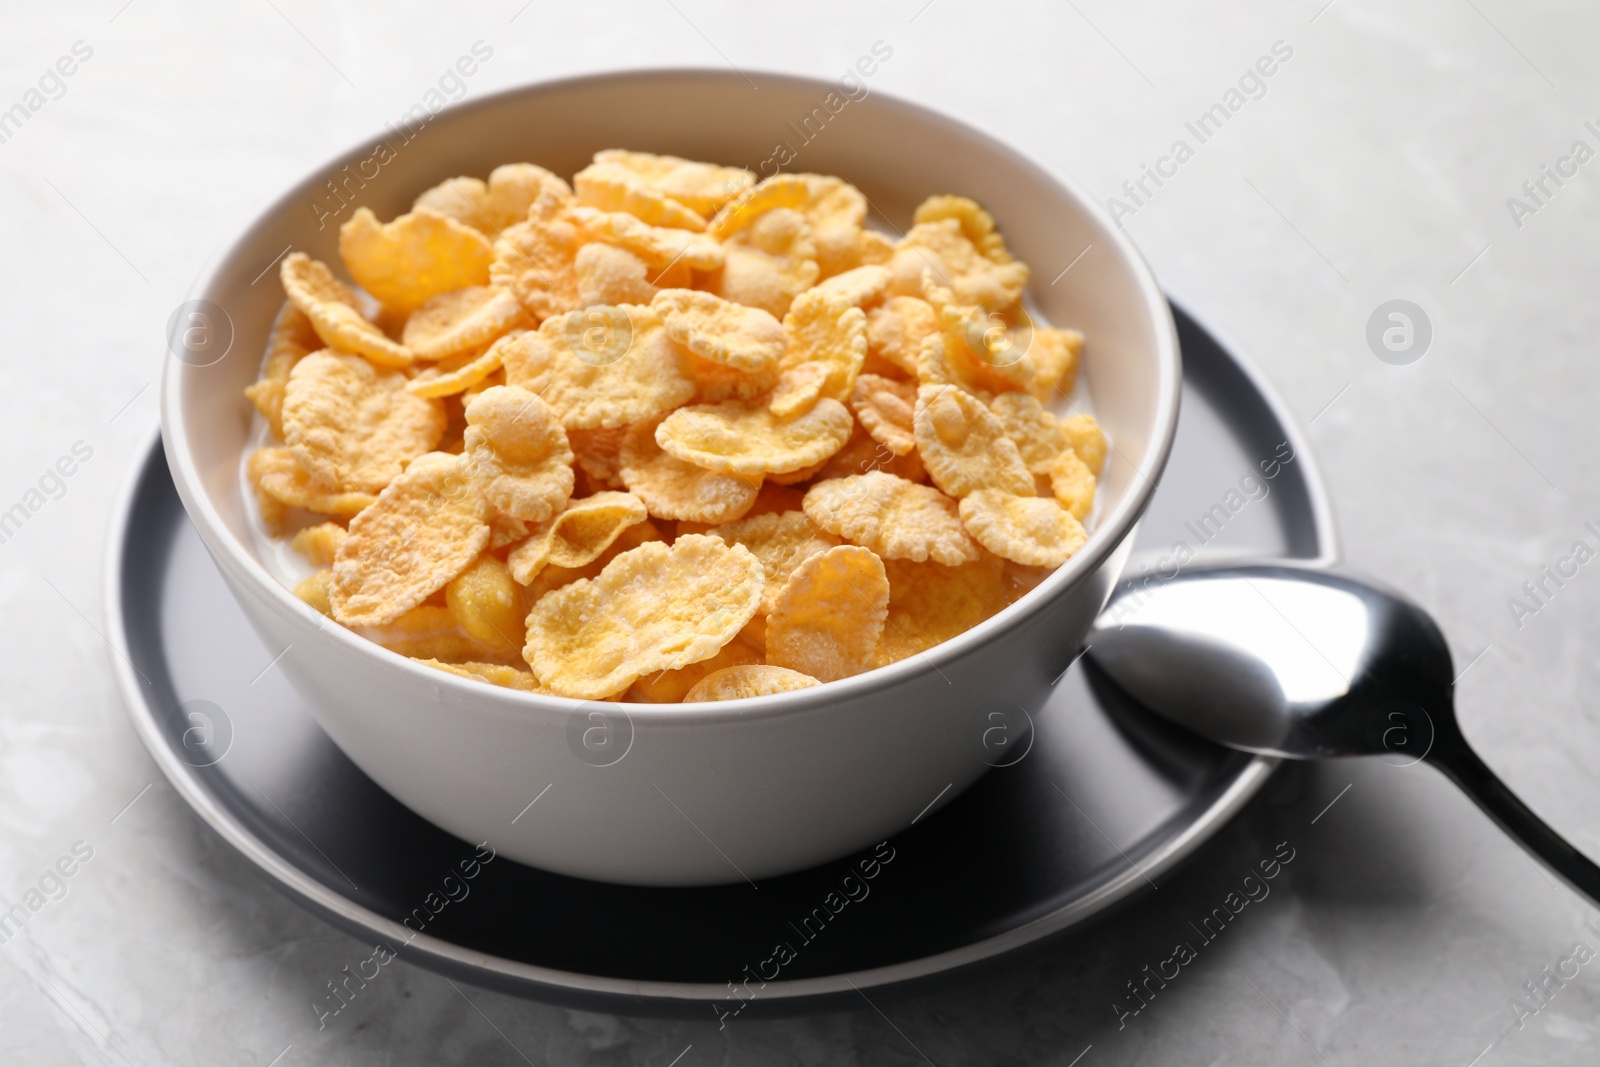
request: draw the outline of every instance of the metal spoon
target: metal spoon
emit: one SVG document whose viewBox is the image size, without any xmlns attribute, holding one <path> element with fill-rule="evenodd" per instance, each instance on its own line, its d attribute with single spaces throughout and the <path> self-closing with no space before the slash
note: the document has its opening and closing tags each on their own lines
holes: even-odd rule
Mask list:
<svg viewBox="0 0 1600 1067">
<path fill-rule="evenodd" d="M 1425 760 L 1443 772 L 1515 841 L 1580 894 L 1600 905 L 1600 869 L 1541 820 L 1477 757 L 1460 731 L 1453 705 L 1454 677 L 1449 649 L 1437 626 L 1423 610 L 1397 594 L 1349 576 L 1305 566 L 1234 563 L 1191 568 L 1167 580 L 1155 575 L 1122 582 L 1089 637 L 1088 657 L 1120 687 L 1160 716 L 1221 744 L 1246 751 L 1296 759 L 1380 754 L 1392 762 Z"/>
</svg>

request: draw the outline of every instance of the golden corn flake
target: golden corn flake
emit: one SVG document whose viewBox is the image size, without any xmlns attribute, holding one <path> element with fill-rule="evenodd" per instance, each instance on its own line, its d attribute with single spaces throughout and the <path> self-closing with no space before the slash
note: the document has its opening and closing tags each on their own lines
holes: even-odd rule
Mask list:
<svg viewBox="0 0 1600 1067">
<path fill-rule="evenodd" d="M 793 571 L 769 611 L 766 632 L 767 662 L 803 673 L 825 682 L 852 676 L 877 667 L 878 649 L 891 595 L 882 560 L 866 548 L 840 545 L 809 557 Z"/>
<path fill-rule="evenodd" d="M 541 167 L 526 162 L 502 165 L 491 172 L 488 182 L 472 177 L 452 178 L 420 194 L 412 208 L 432 211 L 478 230 L 491 238 L 503 230 L 526 219 L 529 208 L 543 191 L 561 200 L 571 200 L 571 190 L 565 181 Z"/>
<path fill-rule="evenodd" d="M 989 405 L 991 410 L 1002 423 L 1004 433 L 1016 444 L 1020 455 L 1031 473 L 1046 474 L 1059 453 L 1068 446 L 1068 438 L 1058 420 L 1032 395 L 1019 392 L 1005 392 L 994 398 Z"/>
<path fill-rule="evenodd" d="M 340 228 L 340 254 L 352 279 L 386 306 L 399 311 L 411 311 L 441 293 L 487 284 L 493 255 L 491 243 L 482 233 L 455 220 L 426 210 L 407 213 L 383 225 L 368 208 L 360 208 Z"/>
<path fill-rule="evenodd" d="M 1026 390 L 1038 393 L 1041 400 L 1049 399 L 1048 389 L 1042 389 L 1039 379 L 1039 361 L 1033 351 L 1036 333 L 1025 311 L 1015 310 L 1005 313 L 956 303 L 948 288 L 930 287 L 925 294 L 940 316 L 946 356 L 963 381 L 973 383 L 988 391 Z"/>
<path fill-rule="evenodd" d="M 915 450 L 897 456 L 889 447 L 874 439 L 858 424 L 853 431 L 849 441 L 814 472 L 819 481 L 881 471 L 914 483 L 927 484 L 926 472 Z"/>
<path fill-rule="evenodd" d="M 622 212 L 603 212 L 589 207 L 579 207 L 572 210 L 572 217 L 592 240 L 625 249 L 653 267 L 659 269 L 681 262 L 693 270 L 710 271 L 720 268 L 725 261 L 725 253 L 721 245 L 703 234 L 681 229 L 650 225 L 630 214 Z"/>
<path fill-rule="evenodd" d="M 932 560 L 953 565 L 977 559 L 977 548 L 960 523 L 956 502 L 934 488 L 917 484 L 881 471 L 821 481 L 807 491 L 803 506 L 806 515 L 821 528 L 869 549 L 884 559 Z"/>
<path fill-rule="evenodd" d="M 1083 461 L 1091 473 L 1098 476 L 1103 468 L 1108 448 L 1107 438 L 1093 415 L 1080 413 L 1061 420 L 1061 428 L 1072 448 Z"/>
<path fill-rule="evenodd" d="M 445 432 L 446 416 L 440 401 L 415 396 L 406 390 L 407 378 L 397 371 L 379 371 L 361 357 L 324 349 L 297 362 L 289 377 L 282 412 L 285 440 L 300 465 L 326 485 L 374 494 L 388 484 L 410 460 L 431 450 Z"/>
<path fill-rule="evenodd" d="M 403 342 L 418 360 L 438 360 L 485 347 L 523 321 L 522 306 L 508 290 L 494 287 L 474 286 L 440 294 L 423 303 L 407 319 L 402 335 Z"/>
<path fill-rule="evenodd" d="M 1073 449 L 1065 449 L 1055 458 L 1049 471 L 1050 488 L 1055 500 L 1075 518 L 1081 522 L 1092 510 L 1096 488 L 1096 477 L 1089 467 Z"/>
<path fill-rule="evenodd" d="M 886 267 L 891 262 L 895 249 L 895 243 L 884 234 L 858 226 L 818 227 L 813 235 L 819 269 L 819 278 L 828 279 L 865 267 L 874 266 Z"/>
<path fill-rule="evenodd" d="M 915 382 L 899 382 L 873 375 L 862 374 L 857 380 L 850 405 L 861 425 L 870 435 L 898 457 L 914 450 L 916 445 L 913 423 L 918 388 Z"/>
<path fill-rule="evenodd" d="M 423 210 L 448 217 L 492 237 L 500 228 L 491 225 L 487 210 L 488 188 L 484 181 L 475 177 L 459 176 L 448 179 L 418 195 L 413 203 L 413 210 Z"/>
<path fill-rule="evenodd" d="M 1072 393 L 1084 344 L 1083 334 L 1079 331 L 1035 326 L 1028 355 L 1033 365 L 1033 377 L 1025 386 L 1037 399 L 1047 403 L 1059 396 L 1064 397 Z"/>
<path fill-rule="evenodd" d="M 539 685 L 531 672 L 508 665 L 468 661 L 459 663 L 450 663 L 430 658 L 412 657 L 414 661 L 434 669 L 461 677 L 489 683 L 500 687 L 533 693 L 544 693 L 549 692 Z"/>
<path fill-rule="evenodd" d="M 595 242 L 580 247 L 574 261 L 578 294 L 582 304 L 648 304 L 659 290 L 647 279 L 648 265 L 635 254 L 623 248 Z"/>
<path fill-rule="evenodd" d="M 673 411 L 657 428 L 655 438 L 663 450 L 686 462 L 721 473 L 754 474 L 791 472 L 820 462 L 839 450 L 848 439 L 854 422 L 847 407 L 826 397 L 805 413 L 786 419 L 774 415 L 765 405 L 736 401 L 686 407 Z"/>
<path fill-rule="evenodd" d="M 564 506 L 574 487 L 573 454 L 556 413 L 538 395 L 516 386 L 495 386 L 483 392 L 466 405 L 463 469 L 479 491 L 500 511 L 528 522 L 543 522 Z"/>
<path fill-rule="evenodd" d="M 822 395 L 834 369 L 824 362 L 808 361 L 790 366 L 780 374 L 768 402 L 769 409 L 774 415 L 785 418 L 808 411 Z"/>
<path fill-rule="evenodd" d="M 410 351 L 384 334 L 381 328 L 363 315 L 355 293 L 336 279 L 326 265 L 298 251 L 285 257 L 280 268 L 280 280 L 290 301 L 306 315 L 319 338 L 330 347 L 359 354 L 384 367 L 403 368 L 412 364 L 413 357 Z"/>
<path fill-rule="evenodd" d="M 507 382 L 540 395 L 558 414 L 567 430 L 615 428 L 663 414 L 692 398 L 696 387 L 684 373 L 681 350 L 668 337 L 655 313 L 647 306 L 625 305 L 584 309 L 546 320 L 538 331 L 525 334 L 506 345 L 504 360 Z"/>
<path fill-rule="evenodd" d="M 867 265 L 855 268 L 832 276 L 820 282 L 804 295 L 809 298 L 836 300 L 858 307 L 865 307 L 878 301 L 884 294 L 890 281 L 890 272 L 883 266 Z"/>
<path fill-rule="evenodd" d="M 813 687 L 822 684 L 818 679 L 783 667 L 757 663 L 748 665 L 727 667 L 707 675 L 682 697 L 684 703 L 722 701 L 758 697 Z"/>
<path fill-rule="evenodd" d="M 1007 249 L 1003 237 L 998 233 L 992 216 L 973 200 L 962 196 L 940 195 L 927 198 L 915 211 L 913 220 L 914 224 L 931 223 L 946 219 L 956 219 L 962 235 L 979 253 L 996 263 L 1004 264 L 1014 261 Z"/>
<path fill-rule="evenodd" d="M 839 539 L 831 533 L 820 529 L 800 510 L 764 513 L 714 527 L 707 532 L 731 544 L 743 544 L 762 562 L 766 581 L 761 607 L 761 613 L 770 612 L 776 597 L 795 570 L 810 557 L 840 545 Z"/>
<path fill-rule="evenodd" d="M 625 212 L 653 226 L 678 228 L 697 232 L 705 230 L 706 220 L 692 208 L 653 187 L 631 169 L 614 162 L 596 162 L 575 175 L 573 184 L 579 203 L 606 212 Z"/>
<path fill-rule="evenodd" d="M 976 561 L 951 567 L 934 562 L 916 562 L 889 559 L 884 561 L 891 588 L 890 606 L 882 638 L 881 649 L 884 662 L 892 663 L 921 653 L 976 626 L 1007 605 L 1002 560 L 984 552 Z"/>
<path fill-rule="evenodd" d="M 774 211 L 793 210 L 802 215 L 810 226 L 820 229 L 845 231 L 860 227 L 865 222 L 867 207 L 865 198 L 855 187 L 834 176 L 803 173 L 797 174 L 780 173 L 762 181 L 737 200 L 729 203 L 707 227 L 714 236 L 723 241 L 758 223 Z"/>
<path fill-rule="evenodd" d="M 388 623 L 361 627 L 359 632 L 366 638 L 398 654 L 416 659 L 434 659 L 453 662 L 468 660 L 513 658 L 495 647 L 487 645 L 464 632 L 446 606 L 433 603 L 424 603 L 407 611 Z"/>
<path fill-rule="evenodd" d="M 759 374 L 774 367 L 784 354 L 785 332 L 779 321 L 765 311 L 732 303 L 712 294 L 684 289 L 672 289 L 659 292 L 651 303 L 652 310 L 659 315 L 669 337 L 699 358 L 751 374 Z"/>
<path fill-rule="evenodd" d="M 571 220 L 568 202 L 547 190 L 539 195 L 529 209 L 526 220 L 503 230 L 494 245 L 488 279 L 493 285 L 508 289 L 537 322 L 578 306 L 580 298 L 575 263 L 576 254 L 583 243 L 581 229 Z"/>
<path fill-rule="evenodd" d="M 291 539 L 291 546 L 314 566 L 321 568 L 330 567 L 338 548 L 347 535 L 346 529 L 337 523 L 325 522 L 317 525 L 306 527 L 296 532 Z"/>
<path fill-rule="evenodd" d="M 490 173 L 486 192 L 485 211 L 490 230 L 500 231 L 527 219 L 531 207 L 543 196 L 559 204 L 570 202 L 573 192 L 566 181 L 542 167 L 526 162 L 507 164 L 497 167 Z"/>
<path fill-rule="evenodd" d="M 718 473 L 684 461 L 662 450 L 655 435 L 660 419 L 652 419 L 633 425 L 623 438 L 620 454 L 620 472 L 623 483 L 642 500 L 651 514 L 661 518 L 707 523 L 731 522 L 744 516 L 756 501 L 762 482 L 761 475 Z"/>
<path fill-rule="evenodd" d="M 502 367 L 503 345 L 513 334 L 496 341 L 480 353 L 469 352 L 442 360 L 421 371 L 406 383 L 407 391 L 418 397 L 437 398 L 459 394 L 484 384 Z"/>
<path fill-rule="evenodd" d="M 493 556 L 483 555 L 445 585 L 447 609 L 454 620 L 468 635 L 499 651 L 515 653 L 520 645 L 524 614 L 518 590 L 505 563 Z"/>
<path fill-rule="evenodd" d="M 579 567 L 570 568 L 546 564 L 528 583 L 524 600 L 530 604 L 535 603 L 547 593 L 583 578 L 595 578 L 614 558 L 643 544 L 654 542 L 667 542 L 667 538 L 655 524 L 647 519 L 624 529 L 610 547 L 594 560 Z"/>
<path fill-rule="evenodd" d="M 844 229 L 861 226 L 866 221 L 867 203 L 863 194 L 852 185 L 835 176 L 811 174 L 801 174 L 809 196 L 800 210 L 817 229 Z"/>
<path fill-rule="evenodd" d="M 507 560 L 511 575 L 519 584 L 528 585 L 546 565 L 574 569 L 582 567 L 597 559 L 630 527 L 647 520 L 646 506 L 638 497 L 628 492 L 605 491 L 589 497 L 570 501 L 561 513 L 532 529 L 528 539 L 510 553 Z"/>
<path fill-rule="evenodd" d="M 1077 519 L 1053 499 L 1034 496 L 1018 496 L 998 489 L 980 489 L 963 498 L 960 504 L 961 522 L 977 542 L 995 555 L 1024 565 L 1052 567 L 1061 565 L 1084 544 L 1088 536 Z"/>
<path fill-rule="evenodd" d="M 917 296 L 892 296 L 867 313 L 868 353 L 882 358 L 910 376 L 917 376 L 919 358 L 925 339 L 938 334 L 940 329 L 939 317 L 932 306 Z"/>
<path fill-rule="evenodd" d="M 375 503 L 351 520 L 349 534 L 337 552 L 330 591 L 334 617 L 346 626 L 383 625 L 422 603 L 475 560 L 488 541 L 490 506 L 461 470 L 459 456 L 431 452 L 415 460 L 383 490 Z"/>
<path fill-rule="evenodd" d="M 1034 493 L 1034 481 L 1016 446 L 1005 434 L 1003 424 L 977 398 L 954 386 L 921 385 L 918 390 L 913 422 L 919 454 L 934 484 L 956 498 L 984 488 L 996 489 L 1024 496 Z"/>
<path fill-rule="evenodd" d="M 298 463 L 292 451 L 287 448 L 262 448 L 251 454 L 247 466 L 247 475 L 257 491 L 279 504 L 302 508 L 319 513 L 341 516 L 354 515 L 373 503 L 377 497 L 370 493 L 345 490 L 318 481 Z"/>
<path fill-rule="evenodd" d="M 1020 300 L 1029 278 L 1028 266 L 1019 262 L 998 262 L 984 255 L 963 233 L 962 220 L 949 217 L 914 225 L 900 244 L 888 266 L 893 276 L 889 290 L 898 295 L 922 296 L 925 272 L 930 274 L 936 284 L 950 289 L 959 303 L 994 308 L 1008 308 Z"/>
<path fill-rule="evenodd" d="M 293 594 L 322 615 L 331 616 L 331 605 L 328 592 L 332 577 L 331 569 L 324 568 L 305 578 L 293 587 Z"/>
<path fill-rule="evenodd" d="M 308 317 L 291 302 L 286 301 L 274 322 L 267 346 L 267 353 L 260 379 L 245 389 L 245 394 L 262 416 L 275 436 L 282 439 L 281 406 L 289 375 L 294 365 L 307 354 L 322 347 L 322 342 L 315 332 Z"/>
<path fill-rule="evenodd" d="M 774 210 L 804 208 L 812 197 L 803 175 L 780 173 L 762 181 L 725 205 L 710 221 L 706 229 L 712 237 L 725 242 L 757 219 Z"/>
<path fill-rule="evenodd" d="M 748 170 L 686 160 L 674 156 L 617 150 L 605 150 L 595 154 L 594 163 L 616 166 L 637 176 L 643 183 L 708 218 L 754 185 L 754 175 Z"/>
<path fill-rule="evenodd" d="M 917 361 L 917 379 L 922 386 L 953 387 L 958 388 L 986 402 L 993 398 L 994 392 L 978 383 L 970 373 L 954 365 L 947 355 L 947 343 L 942 333 L 935 333 L 925 338 Z"/>
<path fill-rule="evenodd" d="M 758 609 L 763 583 L 761 563 L 748 550 L 702 534 L 679 538 L 670 548 L 660 542 L 647 543 L 617 557 L 593 580 L 581 579 L 543 596 L 528 615 L 524 655 L 540 682 L 558 693 L 582 699 L 599 699 L 622 691 L 643 675 L 680 668 L 712 657 L 737 635 Z"/>
<path fill-rule="evenodd" d="M 764 652 L 736 638 L 725 645 L 711 658 L 673 670 L 665 670 L 639 678 L 624 694 L 624 700 L 643 703 L 678 703 L 708 675 L 730 668 L 761 664 Z"/>
<path fill-rule="evenodd" d="M 771 392 L 776 387 L 779 371 L 776 361 L 757 372 L 746 372 L 687 353 L 683 363 L 684 372 L 695 385 L 695 400 L 702 403 L 717 403 L 729 399 L 751 400 Z"/>
<path fill-rule="evenodd" d="M 862 310 L 836 295 L 813 296 L 814 289 L 795 300 L 782 322 L 786 343 L 781 365 L 785 369 L 809 362 L 821 363 L 829 369 L 828 377 L 822 388 L 822 395 L 843 402 L 850 397 L 867 352 L 866 317 Z"/>
<path fill-rule="evenodd" d="M 814 285 L 820 276 L 810 227 L 803 215 L 788 209 L 777 209 L 766 214 L 726 243 L 724 268 L 708 276 L 708 288 L 729 301 L 763 309 L 781 320 L 794 298 Z"/>
</svg>

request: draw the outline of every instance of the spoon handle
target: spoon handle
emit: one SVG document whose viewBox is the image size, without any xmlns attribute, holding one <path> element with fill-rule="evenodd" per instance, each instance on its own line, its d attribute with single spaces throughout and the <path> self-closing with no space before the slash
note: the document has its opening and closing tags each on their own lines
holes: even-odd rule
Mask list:
<svg viewBox="0 0 1600 1067">
<path fill-rule="evenodd" d="M 1506 833 L 1520 844 L 1527 853 L 1592 903 L 1600 906 L 1600 868 L 1558 834 L 1526 806 L 1477 755 L 1462 737 L 1442 734 L 1426 758 L 1460 788 Z"/>
</svg>

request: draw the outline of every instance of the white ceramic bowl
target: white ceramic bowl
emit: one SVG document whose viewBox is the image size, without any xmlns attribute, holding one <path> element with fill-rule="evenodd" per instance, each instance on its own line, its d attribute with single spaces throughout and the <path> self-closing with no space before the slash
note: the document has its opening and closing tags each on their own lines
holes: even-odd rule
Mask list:
<svg viewBox="0 0 1600 1067">
<path fill-rule="evenodd" d="M 209 270 L 193 295 L 232 324 L 232 347 L 217 361 L 168 359 L 161 391 L 164 447 L 184 506 L 246 614 L 271 648 L 289 648 L 278 665 L 311 705 L 326 731 L 361 769 L 412 810 L 459 836 L 522 862 L 580 877 L 635 884 L 688 885 L 760 879 L 824 862 L 880 841 L 962 792 L 997 760 L 991 712 L 1035 711 L 1070 661 L 1121 572 L 1136 523 L 1163 468 L 1176 426 L 1181 378 L 1177 337 L 1162 293 L 1136 250 L 1087 195 L 1010 148 L 957 121 L 876 92 L 853 100 L 832 82 L 762 74 L 756 92 L 735 72 L 686 70 L 610 74 L 518 88 L 441 112 L 406 143 L 392 130 L 331 161 L 270 207 Z M 283 297 L 272 266 L 288 245 L 337 265 L 337 225 L 361 204 L 385 218 L 404 212 L 418 192 L 454 174 L 484 175 L 503 162 L 529 160 L 570 176 L 598 150 L 618 146 L 771 170 L 780 142 L 795 153 L 784 169 L 840 175 L 858 186 L 889 225 L 902 230 L 925 195 L 949 192 L 972 196 L 993 212 L 1015 253 L 1035 270 L 1031 297 L 1049 322 L 1081 328 L 1089 338 L 1082 374 L 1115 448 L 1100 488 L 1099 518 L 1087 546 L 1037 588 L 987 622 L 923 655 L 821 688 L 747 700 L 697 705 L 598 704 L 500 690 L 419 666 L 320 617 L 269 574 L 254 549 L 238 472 L 253 418 L 241 391 L 258 373 L 265 336 Z M 820 107 L 830 118 L 810 142 L 801 141 L 799 120 Z"/>
</svg>

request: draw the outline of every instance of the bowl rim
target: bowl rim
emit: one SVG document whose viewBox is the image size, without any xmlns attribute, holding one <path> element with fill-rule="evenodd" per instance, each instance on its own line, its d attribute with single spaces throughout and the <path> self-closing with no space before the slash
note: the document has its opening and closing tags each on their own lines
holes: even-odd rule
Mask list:
<svg viewBox="0 0 1600 1067">
<path fill-rule="evenodd" d="M 872 91 L 880 105 L 945 129 L 1020 168 L 1056 189 L 1095 226 L 1129 266 L 1138 296 L 1154 326 L 1156 371 L 1155 417 L 1143 467 L 1133 468 L 1134 481 L 1112 510 L 1100 518 L 1083 548 L 1022 597 L 974 627 L 917 655 L 853 676 L 806 689 L 719 702 L 652 704 L 527 693 L 459 676 L 424 665 L 323 618 L 292 594 L 224 523 L 190 457 L 180 395 L 188 365 L 164 351 L 160 403 L 161 439 L 181 502 L 214 559 L 255 590 L 272 610 L 356 655 L 371 657 L 376 669 L 400 670 L 418 682 L 458 693 L 480 712 L 520 718 L 531 712 L 570 712 L 592 703 L 636 721 L 693 726 L 800 714 L 875 695 L 968 655 L 1041 612 L 1100 569 L 1132 535 L 1164 471 L 1176 433 L 1181 396 L 1182 370 L 1176 328 L 1166 297 L 1140 250 L 1085 189 L 1021 150 L 956 117 L 883 90 Z M 502 105 L 513 98 L 598 85 L 698 81 L 743 83 L 740 72 L 689 65 L 633 68 L 526 82 L 444 107 L 430 121 L 446 121 Z M 219 245 L 202 267 L 186 299 L 206 298 L 235 250 L 287 209 L 321 186 L 324 176 L 367 152 L 368 137 L 319 164 L 259 212 L 231 240 Z M 823 78 L 750 68 L 743 73 L 810 90 L 828 92 L 835 84 Z"/>
</svg>

